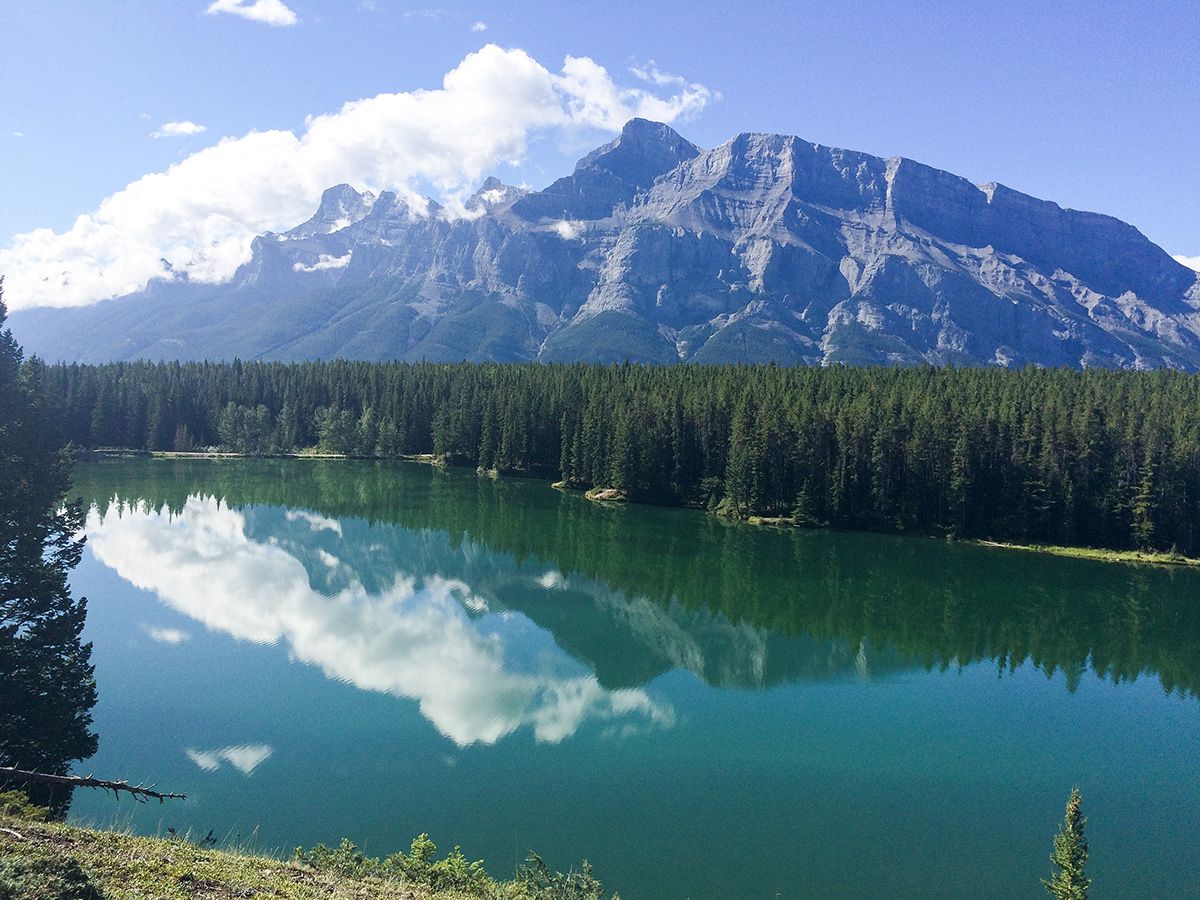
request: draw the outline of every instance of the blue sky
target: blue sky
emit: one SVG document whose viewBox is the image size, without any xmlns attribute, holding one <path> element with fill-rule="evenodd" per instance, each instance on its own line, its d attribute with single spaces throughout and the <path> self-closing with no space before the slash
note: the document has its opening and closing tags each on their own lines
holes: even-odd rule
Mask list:
<svg viewBox="0 0 1200 900">
<path fill-rule="evenodd" d="M 681 102 L 674 126 L 699 145 L 713 146 L 744 130 L 776 131 L 883 155 L 905 155 L 982 182 L 994 180 L 1068 206 L 1108 213 L 1129 221 L 1172 254 L 1200 256 L 1200 23 L 1194 2 L 1162 2 L 1143 9 L 1132 3 L 825 3 L 531 2 L 447 4 L 431 0 L 219 0 L 218 4 L 261 3 L 261 19 L 290 11 L 295 23 L 273 25 L 228 12 L 206 13 L 210 0 L 129 0 L 123 3 L 0 0 L 0 168 L 5 174 L 0 216 L 0 265 L 33 251 L 11 237 L 43 226 L 60 233 L 126 186 L 225 138 L 278 130 L 303 136 L 306 116 L 336 113 L 346 101 L 441 87 L 444 76 L 487 43 L 527 57 L 561 80 L 565 57 L 585 57 L 607 70 L 608 83 L 567 89 L 563 103 L 590 102 L 609 88 L 637 90 L 593 114 L 573 115 L 567 125 L 531 118 L 511 141 L 477 156 L 506 180 L 541 186 L 567 171 L 576 157 L 608 137 L 616 117 L 658 98 L 667 102 L 693 87 L 704 94 Z M 408 187 L 446 195 L 476 174 L 469 166 L 458 172 L 413 170 Z M 99 238 L 36 251 L 73 265 Z M 191 122 L 206 129 L 194 135 L 152 138 L 168 122 Z M 652 66 L 681 79 L 646 82 L 634 73 Z M 500 101 L 509 69 L 495 68 Z M 308 205 L 312 187 L 295 190 Z M 319 167 L 310 174 L 357 169 Z"/>
</svg>

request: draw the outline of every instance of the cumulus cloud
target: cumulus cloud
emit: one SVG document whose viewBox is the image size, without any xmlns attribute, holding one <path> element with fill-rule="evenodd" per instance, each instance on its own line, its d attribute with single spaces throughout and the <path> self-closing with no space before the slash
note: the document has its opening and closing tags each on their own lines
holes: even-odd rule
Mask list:
<svg viewBox="0 0 1200 900">
<path fill-rule="evenodd" d="M 1178 262 L 1200 273 L 1200 256 L 1194 256 L 1190 257 L 1182 255 L 1175 255 L 1173 258 Z"/>
<path fill-rule="evenodd" d="M 345 182 L 373 191 L 393 190 L 422 210 L 418 188 L 434 190 L 450 210 L 461 213 L 469 187 L 497 165 L 520 163 L 532 135 L 554 129 L 569 131 L 584 128 L 615 131 L 634 115 L 669 122 L 693 116 L 715 97 L 704 85 L 690 84 L 668 94 L 617 84 L 603 66 L 586 57 L 567 57 L 559 73 L 553 73 L 524 51 L 489 45 L 469 55 L 444 76 L 441 88 L 378 95 L 345 103 L 338 111 L 307 118 L 302 131 L 257 131 L 201 149 L 163 172 L 148 174 L 107 198 L 61 233 L 44 227 L 15 236 L 0 254 L 10 308 L 81 305 L 141 289 L 150 280 L 183 277 L 209 283 L 225 280 L 250 256 L 251 241 L 258 232 L 283 230 L 308 217 L 327 186 Z"/>
<path fill-rule="evenodd" d="M 480 33 L 484 32 L 488 29 L 488 25 L 482 21 L 476 21 L 470 26 L 470 30 L 476 33 Z"/>
<path fill-rule="evenodd" d="M 192 136 L 201 134 L 208 130 L 206 126 L 185 120 L 166 122 L 150 135 L 155 139 L 163 138 Z"/>
<path fill-rule="evenodd" d="M 299 21 L 298 15 L 281 0 L 213 0 L 205 12 L 211 15 L 225 13 L 235 15 L 253 21 L 277 27 L 282 27 L 296 25 Z"/>
</svg>

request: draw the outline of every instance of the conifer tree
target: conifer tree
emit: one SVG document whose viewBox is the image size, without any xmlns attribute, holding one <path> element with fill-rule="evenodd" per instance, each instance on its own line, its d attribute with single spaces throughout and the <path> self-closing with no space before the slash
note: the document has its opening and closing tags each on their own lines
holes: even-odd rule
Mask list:
<svg viewBox="0 0 1200 900">
<path fill-rule="evenodd" d="M 86 599 L 71 596 L 67 575 L 82 553 L 82 539 L 76 537 L 84 519 L 81 504 L 64 502 L 70 486 L 71 460 L 53 428 L 40 391 L 10 330 L 0 330 L 0 712 L 0 764 L 64 775 L 70 762 L 93 755 L 98 740 L 90 730 L 91 710 L 97 700 L 89 645 L 80 640 L 86 612 Z M 64 813 L 70 795 L 30 786 L 30 798 Z M 0 329 L 7 317 L 0 282 Z"/>
<path fill-rule="evenodd" d="M 1086 820 L 1081 811 L 1081 796 L 1078 787 L 1074 787 L 1067 802 L 1064 820 L 1053 840 L 1053 851 L 1050 858 L 1056 870 L 1049 879 L 1043 880 L 1043 884 L 1050 895 L 1061 900 L 1087 900 L 1091 880 L 1086 877 L 1085 868 L 1088 857 L 1088 845 L 1085 833 Z"/>
</svg>

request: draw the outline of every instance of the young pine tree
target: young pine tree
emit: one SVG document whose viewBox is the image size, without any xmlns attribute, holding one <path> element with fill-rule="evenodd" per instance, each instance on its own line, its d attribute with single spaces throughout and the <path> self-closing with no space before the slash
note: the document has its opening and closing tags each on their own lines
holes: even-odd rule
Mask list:
<svg viewBox="0 0 1200 900">
<path fill-rule="evenodd" d="M 1053 851 L 1050 858 L 1056 870 L 1048 880 L 1042 880 L 1048 893 L 1059 900 L 1087 900 L 1091 880 L 1086 877 L 1085 868 L 1088 857 L 1088 845 L 1085 833 L 1086 820 L 1081 811 L 1081 794 L 1076 786 L 1071 792 L 1066 807 L 1064 820 L 1053 840 Z"/>
</svg>

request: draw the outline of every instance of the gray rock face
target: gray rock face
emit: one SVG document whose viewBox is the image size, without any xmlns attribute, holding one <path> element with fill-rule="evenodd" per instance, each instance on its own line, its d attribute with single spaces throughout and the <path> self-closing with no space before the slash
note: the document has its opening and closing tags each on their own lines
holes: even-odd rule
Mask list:
<svg viewBox="0 0 1200 900">
<path fill-rule="evenodd" d="M 570 175 L 535 193 L 488 179 L 466 203 L 466 215 L 452 216 L 435 203 L 416 210 L 390 192 L 374 197 L 342 184 L 326 192 L 313 219 L 287 232 L 257 238 L 252 257 L 226 285 L 155 282 L 143 292 L 83 309 L 14 312 L 9 321 L 28 350 L 53 360 L 314 358 L 731 362 L 1091 366 L 1200 368 L 1200 278 L 1128 225 L 1108 216 L 1069 210 L 995 184 L 979 185 L 904 158 L 884 159 L 779 135 L 743 134 L 718 147 L 701 151 L 665 125 L 634 119 L 614 141 L 585 156 Z"/>
</svg>

